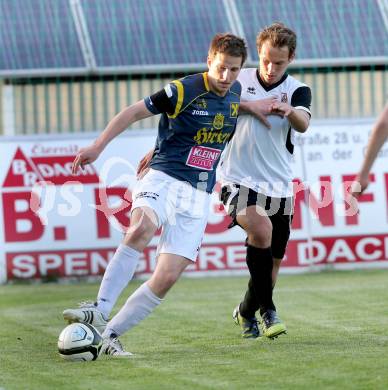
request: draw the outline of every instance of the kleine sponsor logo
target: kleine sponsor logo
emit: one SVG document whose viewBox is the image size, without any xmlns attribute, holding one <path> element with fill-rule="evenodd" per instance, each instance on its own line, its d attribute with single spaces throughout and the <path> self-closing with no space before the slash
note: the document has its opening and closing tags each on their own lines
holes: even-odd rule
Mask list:
<svg viewBox="0 0 388 390">
<path fill-rule="evenodd" d="M 185 165 L 206 170 L 212 170 L 214 165 L 217 161 L 221 153 L 221 150 L 213 148 L 200 146 L 195 146 L 191 148 L 191 149 Z"/>
<path fill-rule="evenodd" d="M 65 184 L 68 182 L 77 182 L 85 184 L 99 183 L 98 174 L 92 165 L 88 165 L 76 175 L 72 174 L 71 169 L 72 163 L 74 159 L 75 155 L 57 155 L 33 156 L 29 157 L 24 154 L 20 147 L 18 147 L 12 160 L 3 184 L 3 188 L 22 187 L 32 187 L 39 182 L 49 182 L 50 184 L 59 185 Z"/>
</svg>

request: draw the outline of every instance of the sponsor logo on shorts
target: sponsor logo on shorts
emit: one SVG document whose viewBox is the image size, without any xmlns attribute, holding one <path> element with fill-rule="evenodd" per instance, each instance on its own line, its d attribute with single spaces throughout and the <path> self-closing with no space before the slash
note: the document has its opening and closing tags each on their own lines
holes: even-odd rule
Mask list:
<svg viewBox="0 0 388 390">
<path fill-rule="evenodd" d="M 146 198 L 151 198 L 155 200 L 159 197 L 159 194 L 153 192 L 145 191 L 146 192 L 141 192 L 137 194 L 136 193 L 135 199 Z"/>
<path fill-rule="evenodd" d="M 195 146 L 191 148 L 186 164 L 186 165 L 204 170 L 213 170 L 214 165 L 218 160 L 222 150 L 207 147 L 199 146 Z"/>
</svg>

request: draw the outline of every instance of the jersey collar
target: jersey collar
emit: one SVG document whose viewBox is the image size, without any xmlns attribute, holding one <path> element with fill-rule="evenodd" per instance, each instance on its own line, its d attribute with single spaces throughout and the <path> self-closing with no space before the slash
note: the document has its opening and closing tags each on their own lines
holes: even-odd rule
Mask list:
<svg viewBox="0 0 388 390">
<path fill-rule="evenodd" d="M 210 91 L 208 78 L 208 74 L 209 73 L 205 72 L 203 74 L 202 72 L 204 84 L 206 89 L 209 92 Z"/>
<path fill-rule="evenodd" d="M 285 81 L 288 76 L 288 75 L 286 72 L 282 77 L 277 83 L 270 85 L 269 86 L 264 83 L 260 76 L 259 69 L 256 69 L 256 74 L 258 81 L 265 91 L 267 91 L 267 92 L 275 88 Z"/>
</svg>

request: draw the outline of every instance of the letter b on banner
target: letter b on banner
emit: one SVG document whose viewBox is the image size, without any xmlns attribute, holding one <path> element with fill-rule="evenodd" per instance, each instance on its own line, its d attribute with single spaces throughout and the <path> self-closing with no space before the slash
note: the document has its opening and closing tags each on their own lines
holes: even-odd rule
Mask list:
<svg viewBox="0 0 388 390">
<path fill-rule="evenodd" d="M 3 202 L 3 215 L 5 238 L 5 242 L 11 242 L 32 241 L 40 239 L 44 232 L 44 226 L 39 218 L 30 208 L 30 197 L 37 196 L 32 192 L 10 192 L 2 194 Z"/>
</svg>

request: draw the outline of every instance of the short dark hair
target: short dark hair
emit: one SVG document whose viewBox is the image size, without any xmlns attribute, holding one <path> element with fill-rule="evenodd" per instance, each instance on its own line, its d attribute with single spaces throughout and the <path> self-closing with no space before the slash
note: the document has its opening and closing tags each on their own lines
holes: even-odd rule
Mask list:
<svg viewBox="0 0 388 390">
<path fill-rule="evenodd" d="M 266 27 L 261 31 L 257 35 L 256 42 L 257 50 L 260 51 L 262 46 L 264 42 L 269 41 L 272 46 L 278 48 L 282 47 L 287 46 L 289 50 L 289 57 L 293 56 L 296 50 L 297 41 L 297 37 L 295 32 L 280 22 L 276 22 Z"/>
<path fill-rule="evenodd" d="M 217 33 L 213 38 L 210 45 L 208 55 L 212 58 L 218 53 L 222 53 L 227 54 L 231 56 L 237 57 L 241 57 L 242 61 L 241 65 L 243 65 L 246 60 L 247 56 L 247 47 L 244 40 L 237 36 L 230 33 Z"/>
</svg>

